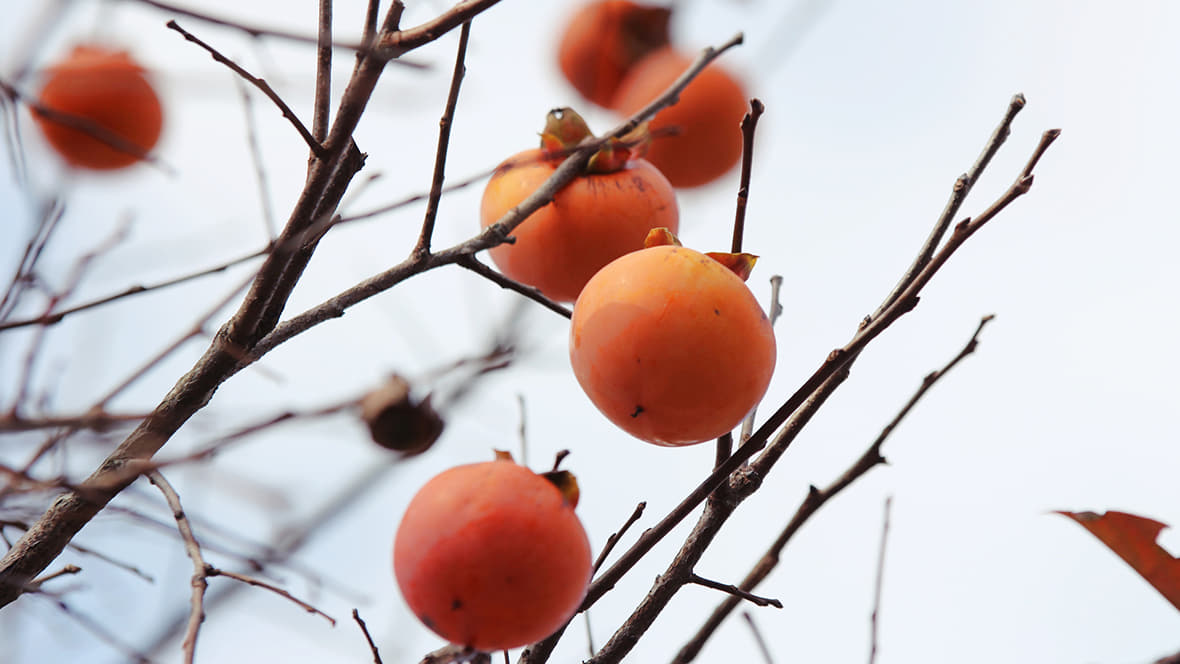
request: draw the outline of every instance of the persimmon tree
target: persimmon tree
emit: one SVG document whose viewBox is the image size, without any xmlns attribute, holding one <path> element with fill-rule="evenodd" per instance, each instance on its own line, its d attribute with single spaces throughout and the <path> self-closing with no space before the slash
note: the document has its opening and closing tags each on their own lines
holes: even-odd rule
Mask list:
<svg viewBox="0 0 1180 664">
<path fill-rule="evenodd" d="M 475 178 L 457 179 L 448 172 L 447 161 L 473 31 L 498 0 L 464 0 L 414 25 L 405 24 L 403 3 L 369 2 L 362 26 L 334 25 L 332 0 L 320 0 L 318 30 L 294 31 L 254 24 L 154 0 L 137 0 L 133 9 L 154 14 L 176 37 L 176 46 L 208 54 L 206 67 L 231 71 L 253 96 L 274 107 L 306 150 L 307 176 L 263 249 L 241 247 L 242 257 L 92 298 L 76 297 L 89 265 L 110 250 L 105 244 L 78 255 L 70 274 L 47 279 L 42 258 L 68 205 L 66 185 L 41 209 L 0 304 L 0 337 L 24 341 L 21 352 L 5 350 L 19 370 L 5 376 L 0 433 L 24 446 L 0 450 L 0 533 L 7 547 L 0 562 L 0 611 L 20 611 L 27 596 L 51 597 L 67 613 L 74 590 L 56 591 L 66 578 L 89 574 L 74 565 L 54 567 L 63 550 L 85 548 L 83 529 L 124 493 L 155 486 L 172 517 L 171 530 L 192 563 L 191 592 L 180 638 L 185 661 L 197 659 L 210 579 L 220 576 L 274 593 L 332 621 L 314 602 L 298 597 L 266 574 L 306 540 L 296 534 L 266 556 L 244 559 L 251 574 L 209 563 L 206 535 L 223 515 L 191 512 L 168 476 L 277 429 L 325 418 L 362 420 L 394 465 L 448 443 L 442 427 L 460 426 L 464 411 L 451 408 L 490 372 L 511 372 L 523 351 L 512 317 L 483 352 L 430 358 L 438 376 L 349 386 L 350 397 L 292 410 L 279 406 L 241 426 L 221 430 L 198 445 L 174 453 L 174 440 L 195 415 L 218 403 L 217 392 L 240 374 L 265 370 L 260 361 L 291 342 L 329 326 L 348 326 L 353 307 L 440 270 L 462 269 L 514 293 L 522 306 L 551 317 L 571 317 L 570 308 L 489 265 L 485 251 L 512 246 L 516 230 L 559 200 L 605 151 L 634 149 L 649 120 L 676 103 L 702 72 L 743 42 L 740 34 L 676 63 L 677 72 L 651 102 L 627 101 L 628 115 L 607 131 L 549 145 L 527 196 L 499 207 L 461 241 L 441 247 L 435 231 L 449 192 L 492 177 L 496 161 Z M 881 449 L 896 425 L 942 376 L 974 351 L 990 315 L 948 347 L 949 363 L 926 376 L 907 404 L 837 479 L 822 488 L 814 486 L 764 545 L 766 554 L 735 584 L 709 578 L 697 566 L 742 503 L 775 477 L 774 469 L 812 418 L 850 376 L 852 366 L 876 339 L 920 304 L 920 295 L 963 245 L 1033 188 L 1035 168 L 1059 133 L 1048 129 L 1035 144 L 1018 147 L 1028 155 L 1003 192 L 964 217 L 965 200 L 1006 140 L 1026 99 L 1012 96 L 970 167 L 955 180 L 942 212 L 881 304 L 849 327 L 852 336 L 812 363 L 814 368 L 785 398 L 764 401 L 733 431 L 719 436 L 713 466 L 701 469 L 692 489 L 667 514 L 648 515 L 637 491 L 635 512 L 604 541 L 590 541 L 598 560 L 578 613 L 586 613 L 685 523 L 693 525 L 643 599 L 628 614 L 595 617 L 612 626 L 609 641 L 591 649 L 588 661 L 603 664 L 625 659 L 678 592 L 691 585 L 717 590 L 708 622 L 685 631 L 685 640 L 665 652 L 675 662 L 693 661 L 718 627 L 739 605 L 782 606 L 782 601 L 756 593 L 794 534 L 830 500 L 885 461 Z M 139 364 L 113 392 L 89 394 L 86 409 L 55 411 L 35 390 L 47 332 L 121 301 L 134 308 L 136 297 L 246 264 L 250 278 L 203 313 L 179 341 Z M 357 126 L 371 113 L 377 83 L 393 68 L 420 66 L 415 53 L 447 35 L 457 35 L 457 47 L 437 129 L 437 145 L 425 192 L 397 181 L 402 200 L 362 214 L 345 212 L 348 197 L 365 188 L 367 155 L 392 148 L 358 141 Z M 412 243 L 387 248 L 392 264 L 311 304 L 294 306 L 293 295 L 325 240 L 364 221 L 421 200 L 426 206 Z M 317 53 L 310 122 L 266 81 L 202 33 L 209 26 L 291 44 Z M 168 168 L 167 153 L 136 154 L 82 118 L 61 113 L 39 98 L 30 73 L 41 65 L 34 48 L 23 65 L 0 78 L 10 120 L 32 111 L 42 123 L 56 119 L 141 168 Z M 174 376 L 173 387 L 139 412 L 113 409 L 114 397 L 149 370 L 158 370 L 180 344 L 196 339 L 207 343 L 201 356 Z M 774 252 L 774 247 L 743 247 L 751 171 L 758 166 L 754 135 L 764 105 L 752 97 L 740 127 L 742 162 L 733 222 L 731 256 Z M 94 467 L 51 470 L 41 461 L 88 437 L 113 443 Z M 490 655 L 457 643 L 425 655 L 399 653 L 400 661 L 490 661 Z M 569 624 L 518 652 L 519 662 L 543 663 L 569 631 Z M 105 639 L 141 659 L 112 626 L 85 618 Z M 371 637 L 358 609 L 352 614 L 376 661 L 394 661 Z M 571 462 L 600 453 L 590 443 L 570 435 Z M 354 546 L 389 548 L 390 544 L 368 531 L 348 534 Z M 32 160 L 22 140 L 8 141 L 14 164 Z M 354 60 L 348 80 L 332 82 L 333 62 Z M 766 305 L 771 323 L 780 313 L 778 281 Z M 315 467 L 317 459 L 286 458 L 283 463 Z M 595 307 L 608 307 L 610 294 L 595 293 Z M 680 141 L 674 119 L 664 139 Z M 374 484 L 380 474 L 362 476 L 360 485 Z M 612 339 L 597 339 L 598 351 L 609 348 Z M 29 123 L 13 119 L 19 137 Z M 257 172 L 266 173 L 266 159 L 259 157 Z M 353 488 L 337 480 L 344 496 Z M 478 208 L 464 214 L 478 220 Z"/>
</svg>

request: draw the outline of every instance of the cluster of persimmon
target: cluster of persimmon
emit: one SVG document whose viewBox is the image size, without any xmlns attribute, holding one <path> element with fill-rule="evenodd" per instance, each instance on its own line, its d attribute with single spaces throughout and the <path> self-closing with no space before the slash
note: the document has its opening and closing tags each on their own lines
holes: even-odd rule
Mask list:
<svg viewBox="0 0 1180 664">
<path fill-rule="evenodd" d="M 581 6 L 570 18 L 558 46 L 558 64 L 565 78 L 586 100 L 629 116 L 655 99 L 689 68 L 693 59 L 671 44 L 669 37 L 670 8 L 637 4 L 628 0 L 596 0 Z M 739 125 L 747 109 L 747 95 L 738 79 L 719 64 L 710 64 L 686 87 L 676 104 L 659 112 L 649 124 L 655 139 L 647 157 L 677 187 L 697 187 L 714 181 L 734 168 L 741 158 L 742 142 Z"/>
<path fill-rule="evenodd" d="M 63 59 L 47 68 L 37 102 L 32 108 L 34 120 L 51 148 L 71 167 L 99 171 L 124 169 L 142 160 L 158 141 L 163 125 L 163 113 L 159 98 L 145 70 L 127 52 L 97 45 L 78 45 Z"/>
</svg>

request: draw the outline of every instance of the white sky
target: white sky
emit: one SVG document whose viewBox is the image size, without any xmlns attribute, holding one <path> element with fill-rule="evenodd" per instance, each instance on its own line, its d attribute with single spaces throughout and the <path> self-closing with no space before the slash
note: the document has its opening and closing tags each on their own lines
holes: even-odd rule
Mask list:
<svg viewBox="0 0 1180 664">
<path fill-rule="evenodd" d="M 1050 510 L 1126 510 L 1180 526 L 1176 351 L 1179 221 L 1175 207 L 1180 7 L 1174 3 L 1017 0 L 781 3 L 775 0 L 698 0 L 681 5 L 675 36 L 687 49 L 720 42 L 744 30 L 747 44 L 724 57 L 764 102 L 745 246 L 762 257 L 749 284 L 765 300 L 769 275 L 785 276 L 778 367 L 766 404 L 781 402 L 888 292 L 941 210 L 954 178 L 969 167 L 1015 91 L 1029 98 L 1005 147 L 962 211 L 978 213 L 1011 181 L 1045 128 L 1064 132 L 1039 166 L 1034 189 L 970 241 L 928 288 L 920 306 L 875 343 L 755 497 L 745 503 L 697 569 L 703 576 L 736 583 L 775 536 L 811 484 L 826 485 L 862 452 L 926 374 L 956 354 L 982 314 L 997 314 L 976 353 L 935 389 L 884 446 L 889 461 L 833 501 L 799 533 L 759 593 L 783 600 L 784 610 L 751 608 L 778 662 L 865 661 L 883 498 L 894 496 L 877 662 L 1147 662 L 1180 649 L 1180 614 L 1092 536 Z M 526 399 L 530 462 L 539 467 L 565 447 L 584 491 L 580 511 L 596 550 L 641 499 L 649 503 L 639 529 L 661 518 L 708 470 L 713 448 L 655 449 L 616 431 L 588 404 L 567 370 L 564 321 L 538 309 L 528 316 L 531 354 L 513 370 L 491 377 L 452 418 L 436 451 L 391 470 L 385 485 L 317 535 L 297 559 L 369 600 L 359 606 L 388 664 L 413 661 L 441 643 L 405 611 L 392 578 L 389 549 L 399 513 L 417 486 L 446 466 L 488 458 L 490 447 L 517 449 L 518 393 Z M 78 300 L 196 269 L 261 247 L 266 234 L 232 75 L 162 25 L 170 16 L 129 3 L 79 3 L 71 21 L 54 32 L 44 52 L 57 55 L 80 33 L 118 39 L 158 69 L 170 115 L 160 155 L 177 174 L 144 169 L 132 175 L 74 184 L 58 241 L 46 255 L 45 273 L 59 280 L 77 255 L 131 217 L 132 238 L 96 265 Z M 230 382 L 169 447 L 179 449 L 282 411 L 355 395 L 390 371 L 424 372 L 478 349 L 517 298 L 456 268 L 413 280 L 290 343 Z M 459 179 L 533 144 L 547 108 L 577 102 L 553 65 L 554 41 L 571 3 L 507 0 L 475 21 L 447 172 Z M 353 474 L 381 459 L 355 423 L 342 419 L 275 429 L 175 478 L 189 511 L 263 541 L 312 512 Z M 37 385 L 59 384 L 55 404 L 67 413 L 87 406 L 247 276 L 239 270 L 77 316 L 52 329 Z M 201 661 L 362 662 L 370 656 L 348 613 L 359 600 L 284 571 L 283 581 L 340 621 L 336 628 L 265 592 L 248 589 L 209 615 L 197 652 Z M 412 55 L 432 71 L 389 70 L 356 136 L 377 180 L 346 205 L 361 210 L 426 189 L 456 38 L 452 35 Z M 86 529 L 79 541 L 134 563 L 156 577 L 154 585 L 75 553 L 62 558 L 86 568 L 68 601 L 137 644 L 149 637 L 158 618 L 186 608 L 190 568 L 177 539 L 108 514 Z M 323 244 L 288 309 L 297 312 L 402 259 L 420 222 L 422 206 L 334 232 Z M 0 662 L 117 661 L 119 657 L 46 603 L 30 598 L 0 613 Z M 267 78 L 304 117 L 310 118 L 312 49 L 270 40 L 257 47 L 238 33 L 183 19 L 179 22 Z M 281 221 L 301 186 L 306 155 L 297 136 L 263 98 L 253 95 L 274 208 Z M 666 662 L 721 598 L 714 590 L 685 588 L 627 661 Z M 728 245 L 735 177 L 680 198 L 685 244 L 708 250 Z M 603 643 L 670 559 L 683 527 L 591 611 L 596 644 Z M 0 271 L 10 275 L 33 219 L 6 159 L 0 162 Z M 311 34 L 316 3 L 201 3 L 210 11 Z M 149 409 L 204 348 L 193 343 L 112 404 L 126 411 Z M 476 231 L 479 185 L 443 199 L 436 245 L 460 241 Z M 700 661 L 759 661 L 747 629 L 736 615 L 718 633 Z M 28 335 L 0 336 L 0 404 L 7 405 Z M 0 71 L 8 75 L 28 8 L 10 0 L 0 32 Z M 21 118 L 37 192 L 50 192 L 57 181 L 43 146 Z M 363 2 L 338 2 L 338 35 L 353 40 Z M 124 502 L 168 519 L 155 490 L 145 485 Z M 575 661 L 586 652 L 582 628 L 572 629 L 553 661 Z M 87 472 L 102 450 L 80 443 L 69 460 Z M 416 24 L 446 6 L 413 2 L 403 23 Z M 23 459 L 33 441 L 0 446 L 0 460 Z M 611 116 L 585 109 L 594 128 L 607 129 Z M 352 58 L 341 53 L 336 82 L 344 81 Z M 1164 546 L 1180 551 L 1180 534 L 1164 531 Z M 175 644 L 159 660 L 181 661 Z"/>
</svg>

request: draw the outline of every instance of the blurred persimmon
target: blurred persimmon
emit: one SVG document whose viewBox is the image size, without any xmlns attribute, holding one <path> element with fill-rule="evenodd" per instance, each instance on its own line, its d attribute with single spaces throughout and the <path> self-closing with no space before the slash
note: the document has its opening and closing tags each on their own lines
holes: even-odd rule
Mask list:
<svg viewBox="0 0 1180 664">
<path fill-rule="evenodd" d="M 654 139 L 646 157 L 677 187 L 696 187 L 712 182 L 727 173 L 739 162 L 742 151 L 741 121 L 747 110 L 747 96 L 743 86 L 732 74 L 715 62 L 705 68 L 682 92 L 678 103 L 659 112 L 649 123 Z M 632 115 L 663 93 L 694 62 L 691 58 L 669 47 L 654 52 L 635 64 L 620 84 L 610 105 L 621 114 Z M 663 129 L 674 129 L 673 135 L 661 136 Z"/>
<path fill-rule="evenodd" d="M 133 165 L 154 147 L 160 136 L 163 122 L 161 103 L 143 68 L 126 52 L 93 45 L 81 45 L 74 48 L 66 58 L 48 68 L 33 117 L 51 147 L 72 167 L 96 170 L 115 170 Z"/>
<path fill-rule="evenodd" d="M 588 100 L 600 106 L 609 106 L 620 82 L 630 67 L 649 53 L 667 45 L 670 8 L 642 5 L 626 0 L 600 0 L 582 5 L 570 18 L 559 44 L 558 61 L 562 73 L 575 89 Z"/>
</svg>

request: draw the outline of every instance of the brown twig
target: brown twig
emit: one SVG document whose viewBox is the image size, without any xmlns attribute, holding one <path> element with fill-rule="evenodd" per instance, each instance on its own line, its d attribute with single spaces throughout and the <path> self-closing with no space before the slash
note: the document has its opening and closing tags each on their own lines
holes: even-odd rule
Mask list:
<svg viewBox="0 0 1180 664">
<path fill-rule="evenodd" d="M 839 478 L 822 490 L 811 485 L 808 493 L 786 526 L 738 587 L 752 591 L 777 565 L 782 551 L 793 536 L 824 504 L 873 468 L 886 461 L 880 452 L 882 445 L 896 427 L 935 383 L 977 347 L 979 333 L 993 317 L 987 316 L 981 320 L 971 338 L 954 358 L 940 369 L 926 376 L 918 389 L 867 449 Z M 680 651 L 674 660 L 674 664 L 683 664 L 694 660 L 705 643 L 739 602 L 735 599 L 727 599 L 718 605 L 703 625 Z"/>
<path fill-rule="evenodd" d="M 274 585 L 256 578 L 242 574 L 219 569 L 206 564 L 205 573 L 207 577 L 224 576 L 252 586 L 268 590 L 291 601 L 307 612 L 319 615 L 330 622 L 332 626 L 336 625 L 336 620 L 316 607 L 296 597 L 287 591 Z"/>
<path fill-rule="evenodd" d="M 783 606 L 780 600 L 758 596 L 751 593 L 731 584 L 726 584 L 711 580 L 693 573 L 689 575 L 688 582 L 694 584 L 713 589 L 718 590 L 731 595 L 739 599 L 745 600 L 762 607 L 771 606 L 781 609 Z"/>
<path fill-rule="evenodd" d="M 742 612 L 742 615 L 752 633 L 756 644 L 764 660 L 765 664 L 774 664 L 772 657 L 767 644 L 756 624 L 751 613 L 747 610 Z"/>
<path fill-rule="evenodd" d="M 466 71 L 465 60 L 471 25 L 469 20 L 462 24 L 452 77 L 443 113 L 439 123 L 439 132 L 431 184 L 423 223 L 419 238 L 412 253 L 421 256 L 429 253 L 445 177 L 445 167 L 451 132 L 460 87 Z"/>
<path fill-rule="evenodd" d="M 375 664 L 383 664 L 377 647 L 368 630 L 364 621 L 360 616 L 358 611 L 355 607 L 352 611 L 352 616 L 362 632 L 370 649 Z"/>
<path fill-rule="evenodd" d="M 751 175 L 755 130 L 759 119 L 765 110 L 763 103 L 755 97 L 749 100 L 750 111 L 745 114 L 740 124 L 743 140 L 743 145 L 740 180 L 735 211 L 735 217 L 731 247 L 731 253 L 740 253 L 742 250 L 744 227 Z"/>
<path fill-rule="evenodd" d="M 191 588 L 189 617 L 182 642 L 185 663 L 190 664 L 194 661 L 199 630 L 205 618 L 204 597 L 208 586 L 207 579 L 209 566 L 204 560 L 200 546 L 180 502 L 179 494 L 157 469 L 145 474 L 150 482 L 159 488 L 169 506 L 184 544 L 185 551 L 193 566 L 193 573 L 190 579 Z"/>
<path fill-rule="evenodd" d="M 491 268 L 471 255 L 457 257 L 456 264 L 489 280 L 505 289 L 516 292 L 540 304 L 546 308 L 568 319 L 572 317 L 572 311 L 563 305 L 548 298 L 537 288 L 514 280 Z"/>
<path fill-rule="evenodd" d="M 261 91 L 266 97 L 270 99 L 300 135 L 316 157 L 320 159 L 324 158 L 325 152 L 323 145 L 317 140 L 289 106 L 273 89 L 265 80 L 254 76 L 242 67 L 210 45 L 178 25 L 175 20 L 169 20 L 166 26 L 182 35 L 184 39 L 199 46 L 209 53 L 213 60 L 226 66 L 239 76 Z"/>
<path fill-rule="evenodd" d="M 879 618 L 884 572 L 886 548 L 890 524 L 890 516 L 892 501 L 892 497 L 888 496 L 884 504 L 884 513 L 880 543 L 879 547 L 874 588 L 873 603 L 870 619 L 870 650 L 868 660 L 869 664 L 875 664 L 878 648 L 878 636 Z"/>
</svg>

